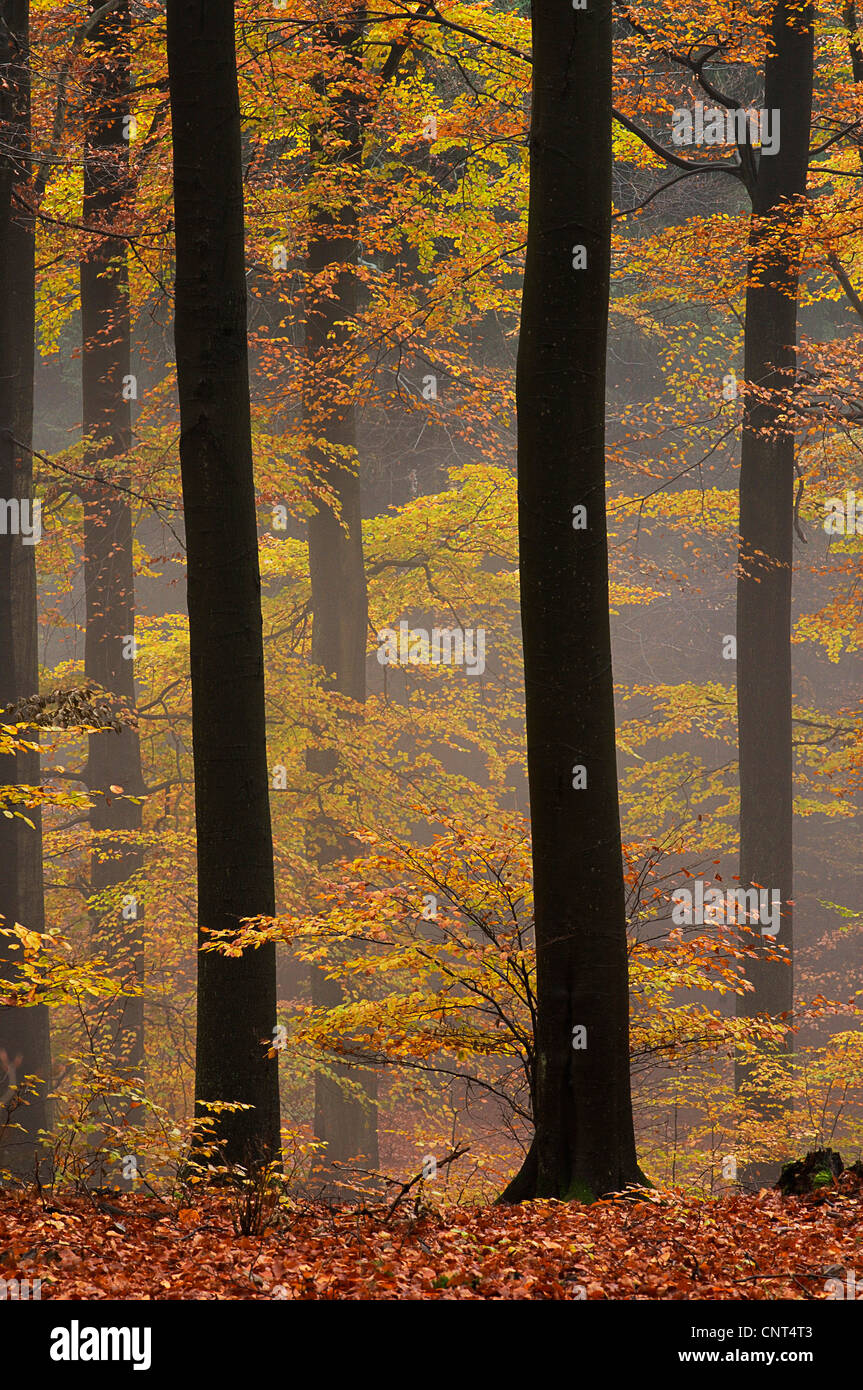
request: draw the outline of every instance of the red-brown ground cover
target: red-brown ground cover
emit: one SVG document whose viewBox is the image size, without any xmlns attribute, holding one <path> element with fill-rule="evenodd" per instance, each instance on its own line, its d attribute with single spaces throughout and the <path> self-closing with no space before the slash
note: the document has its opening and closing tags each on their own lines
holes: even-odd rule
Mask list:
<svg viewBox="0 0 863 1390">
<path fill-rule="evenodd" d="M 838 1186 L 812 1197 L 784 1198 L 774 1191 L 704 1200 L 672 1193 L 604 1201 L 591 1206 L 545 1202 L 508 1207 L 407 1210 L 386 1208 L 329 1210 L 316 1204 L 284 1208 L 262 1236 L 237 1236 L 229 1200 L 206 1197 L 192 1207 L 169 1207 L 147 1197 L 124 1195 L 56 1197 L 0 1192 L 0 1279 L 42 1278 L 41 1299 L 471 1299 L 822 1299 L 830 1296 L 826 1280 L 853 1269 L 863 1272 L 863 1201 L 859 1185 L 843 1178 Z"/>
</svg>

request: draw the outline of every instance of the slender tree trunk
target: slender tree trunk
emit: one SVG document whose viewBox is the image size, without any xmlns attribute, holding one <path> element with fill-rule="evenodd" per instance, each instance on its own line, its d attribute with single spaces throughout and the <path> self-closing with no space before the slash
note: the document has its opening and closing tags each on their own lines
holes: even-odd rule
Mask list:
<svg viewBox="0 0 863 1390">
<path fill-rule="evenodd" d="M 363 704 L 366 697 L 366 653 L 368 630 L 368 600 L 362 540 L 361 478 L 356 456 L 357 424 L 355 404 L 335 383 L 341 354 L 349 340 L 346 328 L 358 311 L 356 269 L 359 253 L 356 208 L 349 203 L 310 208 L 311 232 L 306 258 L 307 292 L 303 401 L 306 427 L 315 441 L 309 452 L 310 471 L 316 482 L 324 482 L 334 498 L 334 505 L 319 504 L 307 525 L 313 617 L 312 660 L 326 672 L 326 687 Z M 362 1087 L 363 1097 L 353 1096 L 336 1080 L 318 1073 L 315 1082 L 315 1134 L 327 1144 L 322 1170 L 360 1158 L 362 1167 L 373 1170 L 378 1167 L 377 1078 L 373 1071 L 334 1065 L 336 1075 Z M 320 167 L 333 158 L 328 141 L 337 140 L 335 158 L 355 171 L 362 166 L 364 130 L 370 115 L 369 94 L 349 87 L 331 93 L 331 115 L 325 130 L 313 131 L 310 143 L 313 165 Z M 352 67 L 361 72 L 358 50 L 367 16 L 365 8 L 359 5 L 351 15 L 325 28 L 322 42 L 341 58 L 348 78 Z M 321 823 L 310 828 L 310 849 L 322 866 L 349 851 L 351 846 Z M 312 1002 L 331 1009 L 342 1001 L 341 987 L 321 970 L 311 967 Z M 392 46 L 380 74 L 381 85 L 397 80 L 399 67 L 409 45 L 405 41 Z M 338 764 L 337 750 L 311 750 L 307 757 L 308 768 L 327 776 Z M 324 95 L 329 85 L 321 79 L 317 90 Z M 331 1190 L 338 1192 L 339 1182 L 330 1182 Z"/>
<path fill-rule="evenodd" d="M 87 679 L 116 697 L 121 715 L 134 708 L 134 579 L 131 508 L 122 487 L 128 481 L 125 466 L 117 470 L 116 460 L 126 460 L 131 447 L 130 301 L 126 244 L 122 239 L 96 234 L 92 239 L 80 269 L 83 353 L 82 374 L 86 474 L 107 480 L 93 483 L 83 491 L 86 612 L 85 670 Z M 110 231 L 121 222 L 135 192 L 130 174 L 128 128 L 130 71 L 128 3 L 123 3 L 96 28 L 91 39 L 87 94 L 88 127 L 84 155 L 84 222 L 98 233 Z M 141 851 L 122 837 L 141 829 L 141 805 L 125 798 L 144 794 L 138 733 L 127 725 L 121 732 L 91 735 L 86 781 L 95 803 L 89 820 L 99 839 L 91 870 L 91 886 L 95 893 L 125 883 L 142 865 Z M 142 908 L 137 898 L 119 911 L 93 914 L 93 929 L 119 978 L 143 982 Z M 139 1074 L 143 1061 L 143 999 L 126 997 L 109 1016 L 111 1050 L 133 1074 Z M 124 796 L 110 791 L 121 786 Z"/>
<path fill-rule="evenodd" d="M 533 1149 L 503 1200 L 536 1196 L 589 1200 L 642 1180 L 636 1161 L 630 1091 L 628 975 L 610 642 L 605 494 L 605 370 L 610 263 L 611 167 L 611 16 L 607 5 L 574 12 L 570 0 L 535 0 L 533 7 L 533 104 L 530 134 L 530 207 L 517 376 L 520 563 L 537 958 Z"/>
<path fill-rule="evenodd" d="M 368 604 L 363 552 L 360 477 L 355 459 L 357 431 L 356 412 L 349 387 L 332 378 L 348 338 L 348 326 L 357 313 L 357 216 L 352 204 L 310 208 L 311 232 L 306 261 L 307 286 L 303 399 L 305 426 L 316 442 L 310 449 L 310 472 L 334 492 L 335 506 L 318 504 L 308 523 L 309 554 L 313 615 L 312 660 L 324 668 L 329 687 L 363 704 L 366 696 L 365 660 L 368 630 Z M 329 130 L 312 134 L 312 160 L 319 166 L 334 158 L 328 142 L 337 141 L 336 159 L 358 169 L 362 159 L 362 103 L 358 94 L 345 90 L 336 95 Z M 349 54 L 363 33 L 359 19 L 355 27 L 326 26 L 324 39 L 332 47 Z"/>
<path fill-rule="evenodd" d="M 274 887 L 267 762 L 261 603 L 249 396 L 241 137 L 232 0 L 167 0 L 167 43 L 173 131 L 176 246 L 176 348 L 181 424 L 180 454 L 185 507 L 197 829 L 199 945 L 204 945 L 211 930 L 235 930 L 240 918 L 274 913 Z M 196 1095 L 199 1108 L 210 1102 L 240 1102 L 255 1108 L 222 1117 L 218 1126 L 227 1160 L 247 1164 L 275 1158 L 280 1149 L 277 1060 L 266 1056 L 276 1022 L 275 947 L 268 945 L 234 959 L 207 952 L 199 954 Z"/>
<path fill-rule="evenodd" d="M 780 930 L 775 937 L 754 937 L 760 956 L 746 967 L 755 990 L 737 1001 L 741 1016 L 790 1014 L 793 1006 L 793 971 L 787 963 L 769 959 L 776 943 L 793 949 L 793 815 L 791 617 L 794 514 L 795 439 L 786 417 L 795 375 L 799 254 L 787 201 L 805 195 L 809 153 L 813 76 L 812 8 L 781 2 L 774 7 L 765 73 L 764 107 L 779 114 L 780 148 L 772 155 L 761 154 L 754 188 L 745 323 L 745 363 L 746 397 L 740 472 L 740 532 L 737 595 L 737 676 L 740 776 L 740 885 L 780 891 L 781 900 Z M 738 1067 L 738 1083 L 747 1077 L 747 1068 Z"/>
<path fill-rule="evenodd" d="M 312 661 L 326 671 L 326 687 L 363 704 L 366 697 L 365 661 L 368 625 L 368 600 L 362 540 L 361 483 L 356 460 L 356 407 L 332 376 L 357 308 L 357 217 L 352 205 L 311 208 L 311 234 L 307 254 L 307 297 L 303 402 L 306 428 L 317 443 L 310 448 L 309 466 L 313 477 L 333 491 L 334 505 L 318 504 L 307 525 L 313 618 Z M 321 1171 L 358 1160 L 363 1168 L 378 1168 L 377 1113 L 377 1078 L 373 1072 L 335 1065 L 336 1075 L 362 1086 L 363 1098 L 349 1094 L 337 1079 L 317 1073 L 315 1080 L 315 1136 L 327 1142 Z M 310 151 L 317 166 L 332 158 L 328 141 L 337 140 L 337 158 L 355 169 L 361 165 L 364 105 L 359 93 L 344 88 L 332 96 L 332 116 L 326 131 L 313 132 Z M 351 56 L 362 35 L 364 12 L 358 9 L 352 21 L 326 26 L 323 42 L 351 63 Z M 322 824 L 310 827 L 310 848 L 322 866 L 349 850 L 341 838 Z M 312 1001 L 319 1007 L 333 1007 L 342 1001 L 340 985 L 312 966 Z M 338 764 L 337 749 L 311 750 L 306 758 L 310 770 L 327 774 Z"/>
<path fill-rule="evenodd" d="M 0 7 L 0 116 L 4 130 L 0 158 L 0 505 L 8 517 L 4 535 L 0 533 L 0 711 L 21 698 L 38 693 L 37 603 L 35 545 L 25 545 L 23 534 L 14 534 L 7 502 L 33 499 L 32 445 L 35 320 L 35 247 L 33 218 L 26 212 L 31 174 L 31 131 L 28 0 L 4 0 Z M 39 1155 L 37 1132 L 49 1123 L 50 1035 L 48 1009 L 41 1005 L 27 1008 L 0 1007 L 0 1129 L 8 1118 L 21 1132 L 7 1128 L 0 1149 L 0 1167 L 31 1178 Z M 38 808 L 27 812 L 35 827 L 0 816 L 0 915 L 6 928 L 18 922 L 37 932 L 44 929 L 41 817 Z M 40 784 L 39 754 L 31 752 L 0 758 L 0 784 Z M 17 1086 L 26 1075 L 41 1077 L 44 1083 L 26 1105 L 13 1110 Z M 14 975 L 14 958 L 6 938 L 0 938 L 0 977 Z"/>
</svg>

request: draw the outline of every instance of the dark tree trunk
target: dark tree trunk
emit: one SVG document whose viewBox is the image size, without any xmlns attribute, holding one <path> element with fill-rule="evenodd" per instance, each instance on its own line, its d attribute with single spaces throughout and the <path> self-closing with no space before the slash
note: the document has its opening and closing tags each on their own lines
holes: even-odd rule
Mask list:
<svg viewBox="0 0 863 1390">
<path fill-rule="evenodd" d="M 312 661 L 323 668 L 327 687 L 362 704 L 366 697 L 365 661 L 368 624 L 368 604 L 363 552 L 360 473 L 353 460 L 356 449 L 356 410 L 348 386 L 340 389 L 333 377 L 357 308 L 356 267 L 358 254 L 355 208 L 348 204 L 313 208 L 306 264 L 307 293 L 303 403 L 306 428 L 317 443 L 310 448 L 309 465 L 314 480 L 326 484 L 336 500 L 333 506 L 318 504 L 307 525 L 313 621 Z M 358 1160 L 363 1168 L 376 1169 L 378 1162 L 376 1095 L 377 1079 L 373 1072 L 334 1065 L 335 1074 L 362 1086 L 365 1099 L 349 1094 L 339 1081 L 318 1073 L 315 1080 L 315 1135 L 326 1143 L 321 1172 L 338 1173 L 330 1166 Z M 354 169 L 361 165 L 365 103 L 356 91 L 344 88 L 330 93 L 332 115 L 326 129 L 312 133 L 311 156 L 318 168 L 332 158 L 331 142 L 336 140 L 336 159 Z M 326 26 L 323 44 L 344 57 L 349 76 L 354 49 L 362 37 L 363 12 L 358 10 L 352 23 Z M 310 847 L 322 866 L 351 849 L 323 823 L 310 828 Z M 335 1007 L 342 999 L 340 985 L 311 967 L 312 1002 L 321 1007 Z M 337 750 L 311 750 L 307 759 L 310 770 L 327 774 L 337 766 Z M 338 1183 L 330 1180 L 329 1187 L 337 1193 Z"/>
<path fill-rule="evenodd" d="M 503 1200 L 537 1196 L 589 1200 L 642 1180 L 636 1161 L 630 1091 L 628 979 L 624 889 L 619 821 L 608 597 L 604 428 L 611 199 L 611 18 L 608 6 L 574 12 L 570 0 L 535 0 L 533 7 L 533 104 L 530 134 L 530 208 L 517 374 L 520 563 L 537 955 L 534 1147 Z M 577 506 L 586 509 L 586 528 L 575 528 Z M 583 260 L 574 247 L 585 247 L 586 268 L 573 268 Z"/>
<path fill-rule="evenodd" d="M 754 188 L 745 325 L 745 364 L 746 396 L 740 472 L 740 533 L 737 596 L 737 677 L 740 775 L 740 880 L 743 887 L 756 885 L 781 894 L 780 931 L 762 940 L 755 924 L 758 958 L 746 967 L 755 990 L 737 1001 L 741 1016 L 790 1014 L 793 1003 L 793 974 L 789 964 L 768 959 L 775 944 L 793 948 L 793 818 L 791 618 L 794 511 L 795 442 L 793 430 L 784 420 L 795 375 L 799 254 L 786 201 L 805 195 L 809 153 L 813 75 L 812 9 L 779 2 L 773 11 L 770 44 L 765 70 L 765 109 L 780 112 L 780 141 L 777 153 L 760 157 Z M 746 1068 L 738 1067 L 738 1083 L 747 1076 Z"/>
<path fill-rule="evenodd" d="M 82 376 L 86 474 L 102 479 L 83 489 L 86 611 L 85 671 L 87 680 L 116 696 L 120 717 L 134 708 L 134 579 L 131 509 L 123 487 L 128 481 L 125 463 L 131 447 L 130 310 L 126 242 L 99 233 L 92 238 L 80 270 L 83 353 Z M 91 38 L 87 93 L 88 128 L 84 154 L 84 222 L 98 233 L 114 230 L 122 221 L 134 194 L 124 122 L 130 109 L 129 4 L 123 3 L 96 28 Z M 121 732 L 90 736 L 87 781 L 95 803 L 89 820 L 100 841 L 90 869 L 94 893 L 126 882 L 143 864 L 140 848 L 110 837 L 113 831 L 132 833 L 141 829 L 141 806 L 125 797 L 144 793 L 138 733 L 126 725 Z M 143 970 L 142 905 L 133 894 L 127 910 L 93 915 L 94 933 L 119 978 L 141 983 Z M 139 996 L 125 999 L 108 1016 L 112 1053 L 136 1076 L 143 1063 L 143 999 Z M 121 786 L 124 796 L 110 792 L 111 786 Z"/>
<path fill-rule="evenodd" d="M 197 831 L 199 944 L 204 945 L 209 930 L 234 930 L 242 917 L 274 913 L 274 887 L 267 762 L 261 604 L 249 396 L 241 140 L 232 0 L 167 0 L 167 40 L 173 132 L 176 247 L 176 349 L 181 422 L 180 452 L 185 509 Z M 223 1117 L 219 1127 L 228 1161 L 248 1164 L 276 1157 L 279 1151 L 278 1063 L 267 1055 L 276 1021 L 275 948 L 271 944 L 232 960 L 216 953 L 199 953 L 196 1102 L 241 1102 L 255 1109 Z"/>
<path fill-rule="evenodd" d="M 0 159 L 0 500 L 33 499 L 32 445 L 35 318 L 35 250 L 33 218 L 26 212 L 31 180 L 31 134 L 28 0 L 4 0 L 0 7 L 0 117 L 4 129 Z M 0 1130 L 8 1119 L 22 1131 L 6 1130 L 0 1149 L 0 1167 L 31 1178 L 39 1151 L 37 1132 L 49 1123 L 50 1034 L 48 1009 L 41 1005 L 27 1008 L 0 1008 Z M 37 603 L 35 549 L 9 526 L 0 537 L 0 711 L 20 698 L 38 693 Z M 6 927 L 18 922 L 35 931 L 44 930 L 41 817 L 38 808 L 27 812 L 35 827 L 0 816 L 0 914 Z M 40 784 L 39 754 L 31 752 L 0 758 L 0 784 Z M 15 1087 L 26 1075 L 39 1076 L 45 1083 L 27 1103 L 9 1114 L 15 1100 Z M 0 976 L 14 975 L 14 954 L 0 937 Z"/>
</svg>

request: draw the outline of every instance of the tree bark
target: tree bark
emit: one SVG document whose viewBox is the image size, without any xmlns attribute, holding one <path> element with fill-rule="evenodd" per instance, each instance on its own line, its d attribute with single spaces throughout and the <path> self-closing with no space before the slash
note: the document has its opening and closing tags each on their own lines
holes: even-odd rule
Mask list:
<svg viewBox="0 0 863 1390">
<path fill-rule="evenodd" d="M 740 775 L 740 880 L 743 887 L 754 885 L 781 892 L 781 915 L 778 936 L 762 939 L 755 924 L 758 958 L 746 966 L 754 991 L 738 999 L 738 1014 L 790 1015 L 793 1004 L 793 972 L 788 963 L 767 959 L 777 943 L 793 951 L 793 812 L 791 614 L 794 519 L 795 438 L 786 417 L 796 369 L 797 303 L 800 259 L 787 200 L 802 198 L 806 190 L 813 87 L 813 10 L 780 0 L 773 10 L 765 77 L 764 108 L 780 112 L 780 141 L 777 153 L 760 156 L 754 188 L 745 319 L 745 403 L 740 472 L 740 527 L 737 592 L 737 691 Z M 737 1067 L 738 1084 L 747 1077 L 748 1068 Z"/>
<path fill-rule="evenodd" d="M 605 494 L 605 372 L 610 262 L 611 172 L 611 16 L 605 5 L 574 12 L 570 0 L 535 0 L 533 7 L 533 103 L 530 132 L 530 206 L 517 374 L 520 565 L 537 959 L 533 1148 L 502 1200 L 542 1197 L 590 1200 L 643 1180 L 636 1161 L 630 1090 L 628 975 L 610 642 Z"/>
<path fill-rule="evenodd" d="M 274 913 L 274 887 L 267 762 L 261 604 L 249 396 L 241 137 L 232 0 L 167 0 L 167 41 L 173 133 L 176 248 L 176 349 L 181 425 L 180 455 L 185 509 L 197 829 L 199 945 L 204 946 L 210 931 L 236 929 L 240 918 Z M 278 1062 L 266 1055 L 276 1022 L 275 947 L 269 944 L 233 960 L 214 953 L 199 953 L 196 1094 L 199 1112 L 210 1102 L 240 1102 L 254 1108 L 221 1117 L 218 1128 L 227 1161 L 248 1165 L 274 1159 L 279 1153 Z"/>
<path fill-rule="evenodd" d="M 80 268 L 83 422 L 86 474 L 101 479 L 83 488 L 86 615 L 85 664 L 86 678 L 114 696 L 121 716 L 134 710 L 134 575 L 131 508 L 122 487 L 128 480 L 126 468 L 118 470 L 114 461 L 128 458 L 132 440 L 130 309 L 126 242 L 106 234 L 121 224 L 135 191 L 130 172 L 128 129 L 130 70 L 128 3 L 123 3 L 94 29 L 89 45 L 90 66 L 87 82 L 87 127 L 84 154 L 84 223 L 95 232 Z M 141 806 L 125 797 L 144 795 L 138 732 L 126 724 L 121 732 L 90 735 L 86 784 L 95 799 L 89 822 L 100 840 L 90 868 L 93 893 L 125 883 L 142 866 L 142 851 L 121 837 L 141 829 Z M 143 983 L 143 910 L 136 898 L 128 913 L 93 914 L 93 932 L 118 977 Z M 138 996 L 123 999 L 108 1016 L 109 1044 L 115 1057 L 136 1076 L 143 1064 L 143 999 Z M 111 786 L 121 786 L 124 796 L 112 793 Z M 91 14 L 99 5 L 90 0 Z"/>
<path fill-rule="evenodd" d="M 333 491 L 334 505 L 318 503 L 307 525 L 313 622 L 312 661 L 325 670 L 325 687 L 363 704 L 367 694 L 365 665 L 368 625 L 368 601 L 362 539 L 361 482 L 356 461 L 357 420 L 350 386 L 341 386 L 335 378 L 339 353 L 343 353 L 357 308 L 357 216 L 353 205 L 311 206 L 311 231 L 306 260 L 307 293 L 303 398 L 305 426 L 315 441 L 308 452 L 311 477 Z M 315 1135 L 326 1143 L 318 1176 L 328 1173 L 328 1188 L 338 1194 L 337 1167 L 359 1160 L 360 1166 L 374 1170 L 379 1165 L 375 1073 L 334 1064 L 337 1077 L 361 1084 L 365 1098 L 350 1095 L 338 1081 L 318 1072 L 315 1079 Z M 332 158 L 329 142 L 338 141 L 336 159 L 355 169 L 361 166 L 365 105 L 359 92 L 345 87 L 333 93 L 328 129 L 312 131 L 311 158 L 319 166 Z M 351 19 L 325 26 L 322 44 L 343 57 L 349 70 L 363 31 L 364 11 L 360 9 Z M 350 850 L 343 839 L 322 823 L 310 827 L 310 848 L 322 866 Z M 334 1008 L 343 999 L 339 984 L 311 966 L 312 1003 L 320 1007 Z M 309 750 L 308 769 L 327 775 L 338 763 L 337 749 Z"/>
<path fill-rule="evenodd" d="M 26 208 L 32 175 L 28 0 L 3 0 L 0 10 L 0 117 L 4 128 L 0 158 L 0 498 L 4 504 L 12 498 L 33 500 L 32 438 L 35 337 L 35 225 Z M 0 1167 L 31 1179 L 40 1151 L 37 1133 L 50 1122 L 50 1029 L 48 1008 L 41 1005 L 24 1008 L 0 1007 L 0 1129 L 8 1117 L 21 1131 L 6 1129 L 0 1150 Z M 0 538 L 0 710 L 38 691 L 37 599 L 35 549 L 8 525 Z M 37 932 L 44 930 L 41 815 L 37 807 L 27 813 L 35 829 L 18 819 L 0 818 L 0 915 L 7 928 L 18 922 Z M 40 785 L 40 762 L 38 752 L 0 758 L 0 784 Z M 16 1087 L 29 1074 L 45 1082 L 25 1104 L 10 1114 Z M 15 953 L 9 950 L 7 938 L 0 938 L 0 976 L 15 976 Z"/>
</svg>

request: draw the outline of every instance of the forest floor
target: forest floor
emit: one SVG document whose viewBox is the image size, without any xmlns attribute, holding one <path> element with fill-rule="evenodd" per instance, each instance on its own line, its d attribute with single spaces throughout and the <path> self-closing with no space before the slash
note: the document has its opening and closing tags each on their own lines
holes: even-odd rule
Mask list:
<svg viewBox="0 0 863 1390">
<path fill-rule="evenodd" d="M 589 1206 L 535 1201 L 518 1207 L 388 1208 L 330 1210 L 322 1206 L 283 1207 L 263 1236 L 241 1236 L 235 1230 L 236 1212 L 223 1197 L 202 1199 L 193 1207 L 171 1207 L 138 1195 L 57 1197 L 47 1194 L 0 1192 L 0 1280 L 41 1278 L 41 1299 L 91 1300 L 416 1299 L 633 1299 L 648 1300 L 823 1299 L 831 1297 L 830 1278 L 846 1282 L 846 1270 L 860 1270 L 863 1289 L 863 1192 L 847 1173 L 834 1188 L 811 1196 L 786 1198 L 772 1191 L 702 1200 L 672 1192 L 609 1200 Z"/>
</svg>

